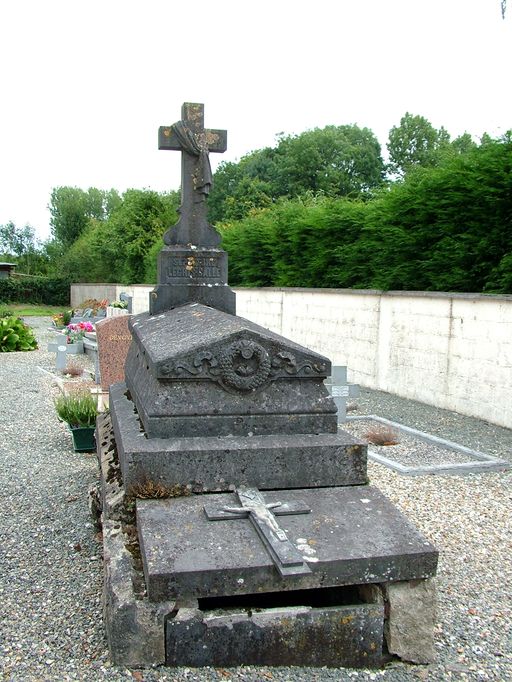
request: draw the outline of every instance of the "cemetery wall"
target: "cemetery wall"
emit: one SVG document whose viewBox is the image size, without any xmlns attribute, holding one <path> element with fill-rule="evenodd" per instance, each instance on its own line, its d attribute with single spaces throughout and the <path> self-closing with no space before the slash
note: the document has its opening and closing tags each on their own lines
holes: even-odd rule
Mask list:
<svg viewBox="0 0 512 682">
<path fill-rule="evenodd" d="M 474 294 L 448 294 L 433 292 L 393 292 L 345 290 L 260 288 L 236 290 L 238 315 L 249 319 L 329 357 L 335 365 L 347 365 L 349 381 L 480 418 L 512 429 L 512 296 L 485 296 Z M 148 309 L 149 293 L 153 287 L 117 285 L 116 298 L 123 291 L 133 296 L 133 309 L 136 314 Z M 97 287 L 101 285 L 80 285 L 82 299 L 86 298 L 83 287 Z M 94 298 L 109 297 L 104 290 Z M 72 304 L 76 297 L 72 290 Z"/>
</svg>

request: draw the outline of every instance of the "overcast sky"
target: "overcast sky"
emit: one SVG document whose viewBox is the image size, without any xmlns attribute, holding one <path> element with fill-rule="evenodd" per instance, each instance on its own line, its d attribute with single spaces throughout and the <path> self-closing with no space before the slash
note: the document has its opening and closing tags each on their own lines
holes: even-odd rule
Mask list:
<svg viewBox="0 0 512 682">
<path fill-rule="evenodd" d="M 497 136 L 512 128 L 512 100 L 509 69 L 512 62 L 512 5 L 504 22 L 497 0 L 175 0 L 0 0 L 0 225 L 12 220 L 19 226 L 30 223 L 42 238 L 49 236 L 49 200 L 52 187 L 149 188 L 160 191 L 179 188 L 180 154 L 157 149 L 157 128 L 179 120 L 182 101 L 204 102 L 206 127 L 228 129 L 228 152 L 211 156 L 214 169 L 220 159 L 236 160 L 251 150 L 274 145 L 276 133 L 294 134 L 325 125 L 355 124 L 373 129 L 385 151 L 388 133 L 406 111 L 425 116 L 436 127 L 445 126 L 453 137 L 467 131 L 478 139 L 484 131 Z"/>
</svg>

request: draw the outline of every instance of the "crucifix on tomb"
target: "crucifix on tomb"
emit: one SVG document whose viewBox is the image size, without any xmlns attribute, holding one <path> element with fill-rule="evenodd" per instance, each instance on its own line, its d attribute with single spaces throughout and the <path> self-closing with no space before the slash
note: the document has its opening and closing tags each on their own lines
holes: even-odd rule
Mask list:
<svg viewBox="0 0 512 682">
<path fill-rule="evenodd" d="M 205 506 L 204 510 L 207 517 L 210 521 L 249 518 L 252 524 L 270 555 L 281 576 L 286 576 L 310 573 L 311 571 L 304 559 L 295 546 L 288 538 L 286 533 L 279 525 L 275 517 L 288 515 L 307 514 L 311 512 L 311 508 L 300 501 L 285 503 L 278 502 L 267 504 L 262 494 L 255 488 L 239 487 L 236 491 L 240 503 L 239 507 L 226 506 L 222 507 Z"/>
<path fill-rule="evenodd" d="M 213 183 L 209 157 L 210 152 L 223 153 L 227 147 L 227 131 L 204 128 L 204 104 L 184 103 L 182 107 L 182 119 L 170 126 L 159 127 L 158 149 L 181 151 L 181 203 L 178 223 L 167 230 L 163 238 L 165 245 L 158 256 L 157 285 L 150 295 L 150 314 L 154 315 L 190 303 L 200 303 L 234 315 L 236 311 L 235 294 L 227 285 L 228 267 L 227 253 L 220 248 L 221 237 L 207 221 L 207 198 Z"/>
<path fill-rule="evenodd" d="M 180 209 L 180 220 L 164 236 L 164 242 L 169 245 L 176 244 L 191 244 L 199 246 L 217 246 L 220 242 L 220 237 L 213 227 L 208 224 L 206 202 L 212 183 L 212 175 L 209 157 L 210 152 L 223 153 L 227 147 L 227 130 L 204 129 L 204 104 L 184 103 L 182 107 L 182 119 L 169 127 L 163 126 L 159 128 L 159 149 L 182 151 L 181 168 L 181 180 L 182 202 Z"/>
</svg>

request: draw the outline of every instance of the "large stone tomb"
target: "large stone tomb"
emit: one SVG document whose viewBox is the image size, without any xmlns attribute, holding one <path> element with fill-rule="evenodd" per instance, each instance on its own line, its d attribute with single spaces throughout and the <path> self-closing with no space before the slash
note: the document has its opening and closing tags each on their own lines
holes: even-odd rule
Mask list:
<svg viewBox="0 0 512 682">
<path fill-rule="evenodd" d="M 105 577 L 104 611 L 108 642 L 114 664 L 132 667 L 169 666 L 296 665 L 377 667 L 392 653 L 411 662 L 429 662 L 433 655 L 434 592 L 430 579 L 436 571 L 437 552 L 378 491 L 367 485 L 366 446 L 337 428 L 336 406 L 323 382 L 332 373 L 329 359 L 235 315 L 235 297 L 227 283 L 227 256 L 220 248 L 220 237 L 207 220 L 206 200 L 213 180 L 208 155 L 226 150 L 227 131 L 205 128 L 203 104 L 184 103 L 180 122 L 159 128 L 159 148 L 182 152 L 182 200 L 179 221 L 164 234 L 165 245 L 158 259 L 158 283 L 150 298 L 150 313 L 130 318 L 131 343 L 125 366 L 125 382 L 110 385 L 110 413 L 98 419 L 97 438 L 100 465 Z"/>
<path fill-rule="evenodd" d="M 103 519 L 106 564 L 105 611 L 109 643 L 114 661 L 123 665 L 220 666 L 247 664 L 284 665 L 379 666 L 386 660 L 390 629 L 403 635 L 403 617 L 390 615 L 394 589 L 404 589 L 409 621 L 405 638 L 392 651 L 408 660 L 429 661 L 432 654 L 433 597 L 429 579 L 436 571 L 437 552 L 379 492 L 367 485 L 366 446 L 337 428 L 336 409 L 323 382 L 331 369 L 328 359 L 250 322 L 200 304 L 190 304 L 155 315 L 142 314 L 131 319 L 132 342 L 126 363 L 126 382 L 110 386 L 111 419 L 122 484 L 117 490 L 112 472 L 104 463 Z M 148 484 L 169 488 L 184 486 L 198 495 L 158 500 L 136 500 L 137 529 L 144 584 L 143 592 L 133 593 L 131 585 L 140 583 L 120 542 L 121 528 L 112 512 L 123 495 Z M 104 461 L 112 456 L 104 437 L 99 456 Z M 427 636 L 418 644 L 414 634 L 423 627 Z"/>
</svg>

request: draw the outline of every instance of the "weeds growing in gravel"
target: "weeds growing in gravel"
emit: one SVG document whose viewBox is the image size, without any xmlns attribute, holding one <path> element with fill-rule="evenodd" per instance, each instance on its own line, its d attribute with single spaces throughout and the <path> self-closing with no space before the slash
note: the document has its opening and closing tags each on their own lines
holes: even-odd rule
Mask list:
<svg viewBox="0 0 512 682">
<path fill-rule="evenodd" d="M 376 426 L 368 430 L 364 435 L 368 442 L 379 446 L 389 446 L 398 444 L 400 441 L 398 432 L 393 428 L 386 426 Z"/>
<path fill-rule="evenodd" d="M 177 484 L 173 486 L 166 486 L 160 483 L 148 479 L 141 483 L 131 486 L 128 497 L 130 498 L 149 499 L 161 499 L 175 497 L 187 496 L 191 494 L 191 491 L 185 486 Z"/>
<path fill-rule="evenodd" d="M 63 370 L 63 374 L 66 375 L 73 377 L 77 377 L 82 375 L 83 373 L 83 368 L 73 364 L 70 364 L 66 366 L 67 367 Z"/>
</svg>

